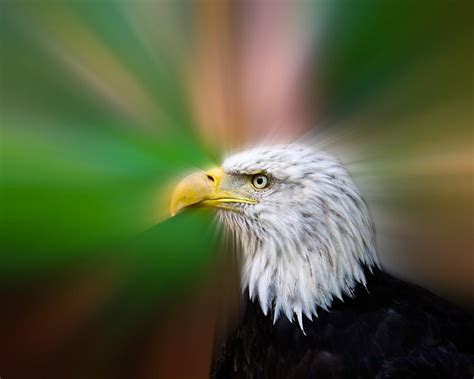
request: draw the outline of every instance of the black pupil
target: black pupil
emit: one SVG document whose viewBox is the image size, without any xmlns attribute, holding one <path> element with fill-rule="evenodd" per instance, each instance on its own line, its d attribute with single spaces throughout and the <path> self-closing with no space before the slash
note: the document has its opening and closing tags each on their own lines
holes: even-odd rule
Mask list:
<svg viewBox="0 0 474 379">
<path fill-rule="evenodd" d="M 257 179 L 257 183 L 258 185 L 262 185 L 264 181 L 262 177 L 258 177 Z"/>
</svg>

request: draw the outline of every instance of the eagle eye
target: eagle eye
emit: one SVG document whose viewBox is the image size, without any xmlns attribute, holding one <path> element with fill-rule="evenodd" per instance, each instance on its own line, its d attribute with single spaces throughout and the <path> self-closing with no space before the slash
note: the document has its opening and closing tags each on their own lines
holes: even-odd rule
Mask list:
<svg viewBox="0 0 474 379">
<path fill-rule="evenodd" d="M 269 183 L 268 177 L 266 175 L 262 174 L 257 174 L 252 177 L 252 184 L 255 188 L 259 189 L 263 189 L 267 187 Z"/>
</svg>

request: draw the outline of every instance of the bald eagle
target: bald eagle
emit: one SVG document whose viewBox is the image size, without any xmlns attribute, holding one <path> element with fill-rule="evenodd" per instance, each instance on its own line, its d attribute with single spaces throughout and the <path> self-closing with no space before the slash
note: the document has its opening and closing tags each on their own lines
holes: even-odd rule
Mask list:
<svg viewBox="0 0 474 379">
<path fill-rule="evenodd" d="M 375 246 L 374 227 L 366 204 L 347 171 L 335 157 L 312 146 L 291 144 L 254 148 L 228 157 L 221 167 L 189 175 L 176 185 L 172 196 L 170 210 L 172 215 L 191 206 L 217 207 L 220 220 L 237 238 L 242 251 L 241 284 L 245 303 L 238 327 L 218 348 L 211 374 L 215 378 L 470 378 L 474 376 L 474 323 L 471 315 L 418 286 L 401 281 L 384 272 L 380 266 Z"/>
</svg>

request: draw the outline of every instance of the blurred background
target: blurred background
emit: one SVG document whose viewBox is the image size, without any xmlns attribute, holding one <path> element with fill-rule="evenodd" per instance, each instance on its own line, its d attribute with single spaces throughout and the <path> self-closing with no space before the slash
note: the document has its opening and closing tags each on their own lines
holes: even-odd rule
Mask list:
<svg viewBox="0 0 474 379">
<path fill-rule="evenodd" d="M 329 150 L 340 156 L 360 186 L 375 219 L 379 253 L 386 269 L 468 307 L 474 305 L 473 104 L 473 10 L 471 1 L 296 1 L 272 0 L 218 1 L 47 1 L 3 0 L 0 4 L 0 337 L 0 378 L 207 378 L 222 301 L 223 291 L 233 287 L 226 280 L 226 252 L 211 212 L 193 212 L 166 220 L 166 192 L 174 180 L 190 170 L 218 163 L 225 153 L 266 140 L 289 141 L 310 132 Z"/>
</svg>

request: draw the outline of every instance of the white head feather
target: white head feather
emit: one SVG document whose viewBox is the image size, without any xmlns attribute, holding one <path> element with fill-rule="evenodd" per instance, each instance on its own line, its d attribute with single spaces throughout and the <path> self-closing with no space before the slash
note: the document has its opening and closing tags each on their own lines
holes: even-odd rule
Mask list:
<svg viewBox="0 0 474 379">
<path fill-rule="evenodd" d="M 303 314 L 310 319 L 317 314 L 317 308 L 329 309 L 334 297 L 341 298 L 343 294 L 351 296 L 357 282 L 365 284 L 363 266 L 371 267 L 378 264 L 374 243 L 374 230 L 367 207 L 358 190 L 345 169 L 333 156 L 312 147 L 292 144 L 269 147 L 259 147 L 230 156 L 223 163 L 225 174 L 237 176 L 264 172 L 269 178 L 271 183 L 266 189 L 254 191 L 252 195 L 259 203 L 241 205 L 242 212 L 220 210 L 219 213 L 225 223 L 237 237 L 243 250 L 241 276 L 242 290 L 249 289 L 250 299 L 257 299 L 265 315 L 273 307 L 275 323 L 282 312 L 291 321 L 296 317 L 302 329 Z"/>
</svg>

